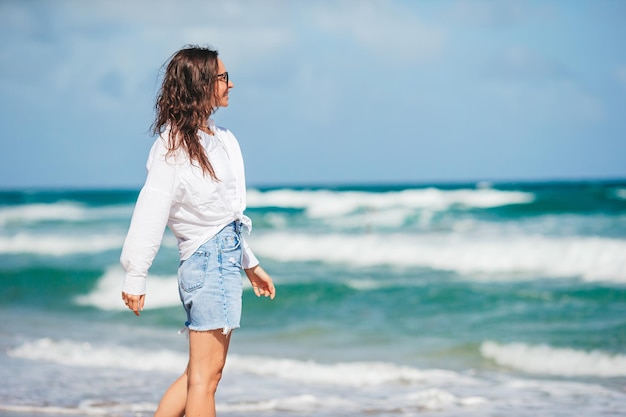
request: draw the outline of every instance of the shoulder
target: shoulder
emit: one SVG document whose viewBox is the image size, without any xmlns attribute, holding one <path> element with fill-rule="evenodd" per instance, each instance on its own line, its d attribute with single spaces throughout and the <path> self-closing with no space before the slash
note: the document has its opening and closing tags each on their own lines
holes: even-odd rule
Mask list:
<svg viewBox="0 0 626 417">
<path fill-rule="evenodd" d="M 234 134 L 228 129 L 224 127 L 215 125 L 214 127 L 217 134 L 229 136 L 233 138 L 235 138 Z"/>
<path fill-rule="evenodd" d="M 170 130 L 166 129 L 155 139 L 151 148 L 148 159 L 148 165 L 156 163 L 165 163 L 171 165 L 179 165 L 185 161 L 186 159 L 179 149 L 171 153 L 172 145 L 172 139 L 170 136 Z"/>
<path fill-rule="evenodd" d="M 169 131 L 160 134 L 154 141 L 151 148 L 149 157 L 154 158 L 158 156 L 165 156 L 169 151 L 170 146 L 169 135 Z"/>
<path fill-rule="evenodd" d="M 237 139 L 233 133 L 228 129 L 219 126 L 215 126 L 215 132 L 224 142 L 226 145 L 231 146 L 239 148 L 239 144 Z"/>
</svg>

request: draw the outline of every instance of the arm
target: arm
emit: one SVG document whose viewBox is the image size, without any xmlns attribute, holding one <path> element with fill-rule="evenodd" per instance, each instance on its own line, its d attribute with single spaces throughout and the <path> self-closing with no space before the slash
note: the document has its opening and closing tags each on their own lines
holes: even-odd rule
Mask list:
<svg viewBox="0 0 626 417">
<path fill-rule="evenodd" d="M 262 295 L 266 297 L 274 298 L 276 293 L 272 278 L 260 267 L 259 262 L 245 241 L 242 236 L 243 255 L 242 266 L 252 286 L 255 293 L 259 298 Z M 228 152 L 231 157 L 237 180 L 237 184 L 241 198 L 241 214 L 245 210 L 246 204 L 246 198 L 245 173 L 242 154 L 238 142 L 234 136 L 230 131 L 226 131 L 226 143 L 228 147 Z"/>
<path fill-rule="evenodd" d="M 127 306 L 137 315 L 143 308 L 146 290 L 146 278 L 150 267 L 159 249 L 165 228 L 169 217 L 175 178 L 175 165 L 165 160 L 165 154 L 166 150 L 159 138 L 151 150 L 148 162 L 148 174 L 144 185 L 140 193 L 136 204 L 127 236 L 124 243 L 120 260 L 126 272 L 126 276 L 122 292 L 122 298 Z"/>
<path fill-rule="evenodd" d="M 120 260 L 126 272 L 125 280 L 122 290 L 122 298 L 125 304 L 138 316 L 144 305 L 146 289 L 146 279 L 149 269 L 160 246 L 163 234 L 168 218 L 170 202 L 169 197 L 155 190 L 144 187 L 140 193 L 135 208 L 128 233 L 123 248 Z"/>
<path fill-rule="evenodd" d="M 252 286 L 255 293 L 258 297 L 263 296 L 267 297 L 269 296 L 272 300 L 275 296 L 275 287 L 272 278 L 260 267 L 259 262 L 247 244 L 247 243 L 242 236 L 243 250 L 243 260 L 242 262 L 244 270 Z"/>
</svg>

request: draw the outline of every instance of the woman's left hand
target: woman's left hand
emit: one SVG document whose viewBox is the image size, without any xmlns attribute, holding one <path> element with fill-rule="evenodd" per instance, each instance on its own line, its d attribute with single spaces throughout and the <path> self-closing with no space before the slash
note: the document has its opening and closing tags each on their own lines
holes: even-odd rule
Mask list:
<svg viewBox="0 0 626 417">
<path fill-rule="evenodd" d="M 261 296 L 270 297 L 270 299 L 274 299 L 276 291 L 273 282 L 272 278 L 258 265 L 257 266 L 244 270 L 253 288 L 255 294 L 259 297 Z"/>
</svg>

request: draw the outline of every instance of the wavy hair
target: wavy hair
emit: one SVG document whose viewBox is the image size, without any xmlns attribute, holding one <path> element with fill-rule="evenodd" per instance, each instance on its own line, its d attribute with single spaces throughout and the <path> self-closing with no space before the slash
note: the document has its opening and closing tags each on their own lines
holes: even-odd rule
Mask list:
<svg viewBox="0 0 626 417">
<path fill-rule="evenodd" d="M 207 128 L 207 120 L 217 109 L 215 95 L 218 66 L 218 52 L 209 48 L 192 45 L 185 47 L 177 52 L 170 58 L 165 71 L 164 78 L 155 103 L 156 116 L 152 128 L 152 132 L 157 135 L 162 133 L 170 126 L 170 139 L 168 143 L 168 155 L 174 154 L 177 150 L 182 149 L 186 152 L 191 162 L 196 162 L 202 170 L 203 174 L 209 174 L 211 178 L 217 181 L 218 179 L 198 136 L 198 129 Z"/>
</svg>

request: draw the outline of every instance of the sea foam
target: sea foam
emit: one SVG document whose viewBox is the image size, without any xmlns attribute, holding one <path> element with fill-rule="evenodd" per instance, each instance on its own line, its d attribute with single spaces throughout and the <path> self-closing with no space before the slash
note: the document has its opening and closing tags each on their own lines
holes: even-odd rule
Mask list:
<svg viewBox="0 0 626 417">
<path fill-rule="evenodd" d="M 614 188 L 610 194 L 611 195 L 615 198 L 618 199 L 622 200 L 626 200 L 626 188 L 620 187 L 616 188 Z"/>
<path fill-rule="evenodd" d="M 6 352 L 11 357 L 33 360 L 38 360 L 70 366 L 101 368 L 112 368 L 131 369 L 145 371 L 156 371 L 179 372 L 185 367 L 187 360 L 186 355 L 167 350 L 149 351 L 121 346 L 94 346 L 90 343 L 65 340 L 55 340 L 48 338 L 44 338 L 33 341 L 26 342 Z"/>
<path fill-rule="evenodd" d="M 104 310 L 123 310 L 127 309 L 121 299 L 121 290 L 125 277 L 125 271 L 120 267 L 110 267 L 99 280 L 95 288 L 88 294 L 80 295 L 75 298 L 75 302 L 80 305 L 95 307 Z M 145 308 L 155 308 L 175 306 L 179 305 L 180 301 L 178 295 L 177 276 L 160 276 L 151 274 L 147 279 L 147 293 Z"/>
<path fill-rule="evenodd" d="M 536 235 L 490 236 L 474 236 L 470 234 L 350 234 L 332 234 L 318 235 L 290 232 L 266 232 L 252 235 L 249 240 L 257 255 L 281 261 L 313 261 L 363 266 L 386 265 L 401 267 L 420 267 L 452 271 L 462 274 L 502 280 L 541 277 L 579 277 L 588 281 L 607 281 L 626 283 L 626 241 L 618 239 L 594 237 L 551 237 Z"/>
<path fill-rule="evenodd" d="M 0 209 L 0 226 L 11 224 L 29 224 L 41 222 L 57 221 L 68 222 L 78 222 L 88 220 L 122 219 L 129 218 L 132 213 L 133 205 L 121 205 L 90 207 L 82 204 L 69 202 L 58 202 L 49 204 L 39 203 L 2 207 Z"/>
<path fill-rule="evenodd" d="M 310 415 L 364 415 L 369 414 L 418 416 L 430 411 L 446 417 L 461 415 L 473 416 L 498 415 L 504 410 L 510 414 L 522 416 L 545 415 L 561 415 L 553 410 L 579 409 L 586 415 L 606 414 L 606 410 L 620 410 L 624 400 L 624 393 L 595 384 L 558 380 L 524 378 L 503 374 L 485 376 L 479 371 L 473 370 L 467 373 L 434 369 L 423 369 L 386 362 L 373 361 L 322 363 L 311 361 L 230 354 L 226 366 L 224 383 L 221 387 L 221 398 L 217 406 L 219 412 L 245 414 L 259 412 L 274 416 L 287 412 Z M 24 360 L 45 361 L 79 369 L 75 372 L 97 378 L 99 369 L 106 369 L 107 374 L 127 378 L 130 371 L 141 382 L 141 371 L 162 372 L 164 381 L 179 374 L 186 364 L 187 353 L 169 350 L 154 350 L 110 344 L 98 346 L 85 342 L 44 338 L 22 343 L 7 351 L 7 357 Z M 70 408 L 51 406 L 44 402 L 28 401 L 29 405 L 0 404 L 0 410 L 16 412 L 52 412 L 86 415 L 92 414 L 127 415 L 131 409 L 139 414 L 153 410 L 156 405 L 114 401 L 99 398 Z M 494 345 L 507 350 L 510 346 L 485 342 L 482 347 L 488 351 Z M 515 410 L 528 408 L 528 413 L 519 414 Z M 155 374 L 149 374 L 150 379 L 158 378 Z M 92 398 L 93 386 L 87 393 Z"/>
<path fill-rule="evenodd" d="M 28 233 L 19 233 L 12 236 L 0 236 L 0 254 L 32 254 L 50 256 L 64 256 L 76 254 L 91 254 L 111 250 L 119 250 L 122 245 L 124 237 L 120 235 L 112 234 L 94 234 L 78 236 L 73 236 L 69 234 L 54 234 L 39 235 Z"/>
<path fill-rule="evenodd" d="M 439 411 L 463 408 L 466 416 L 468 406 L 476 406 L 488 402 L 485 398 L 476 396 L 468 397 L 460 397 L 440 388 L 430 388 L 402 395 L 387 396 L 383 399 L 369 397 L 367 402 L 358 398 L 349 399 L 339 393 L 319 393 L 319 395 L 307 394 L 293 395 L 258 401 L 240 402 L 229 404 L 219 404 L 216 410 L 220 412 L 236 412 L 249 414 L 259 412 L 278 411 L 282 413 L 287 412 L 309 415 L 331 413 L 327 415 L 360 415 L 389 413 L 394 416 L 400 410 L 404 410 L 403 414 L 414 415 L 412 411 Z"/>
<path fill-rule="evenodd" d="M 10 223 L 27 223 L 43 221 L 57 220 L 72 221 L 83 220 L 86 216 L 86 209 L 81 205 L 73 203 L 55 203 L 53 204 L 30 204 L 18 206 L 11 206 L 0 208 L 0 225 L 4 225 Z"/>
<path fill-rule="evenodd" d="M 229 368 L 234 371 L 249 374 L 277 377 L 282 379 L 301 383 L 360 387 L 393 384 L 399 384 L 422 383 L 428 381 L 432 383 L 442 383 L 454 381 L 456 385 L 462 384 L 471 385 L 475 382 L 473 378 L 451 371 L 435 369 L 423 370 L 408 366 L 404 366 L 386 362 L 341 362 L 329 364 L 325 364 L 312 361 L 305 361 L 289 359 L 278 359 L 250 356 L 236 356 L 232 361 L 229 355 Z"/>
<path fill-rule="evenodd" d="M 230 354 L 226 366 L 229 372 L 266 377 L 272 377 L 299 383 L 322 385 L 358 387 L 398 384 L 424 383 L 443 384 L 454 382 L 455 386 L 464 385 L 471 386 L 476 383 L 475 379 L 457 372 L 437 369 L 422 370 L 413 367 L 384 362 L 342 362 L 327 364 L 310 361 Z M 184 369 L 188 355 L 169 350 L 149 350 L 116 345 L 104 346 L 95 346 L 88 342 L 42 338 L 33 341 L 29 341 L 7 351 L 9 357 L 50 362 L 70 366 L 100 368 L 115 368 L 128 370 L 149 371 L 178 372 Z"/>
<path fill-rule="evenodd" d="M 79 305 L 94 307 L 103 310 L 127 310 L 121 299 L 121 291 L 125 276 L 125 271 L 119 266 L 110 266 L 98 280 L 96 286 L 87 294 L 78 295 L 74 298 L 74 302 Z M 178 291 L 177 275 L 161 275 L 149 274 L 146 280 L 146 286 L 147 292 L 145 302 L 145 309 L 172 307 L 179 306 L 180 302 Z M 243 280 L 243 285 L 246 290 L 251 289 L 251 286 L 247 280 Z"/>
<path fill-rule="evenodd" d="M 327 190 L 291 190 L 285 189 L 261 192 L 257 190 L 249 190 L 247 197 L 248 207 L 275 207 L 304 209 L 310 217 L 317 218 L 340 216 L 351 213 L 361 208 L 373 211 L 394 208 L 402 208 L 440 210 L 446 210 L 452 207 L 467 208 L 488 208 L 516 204 L 528 204 L 535 200 L 532 193 L 513 191 L 503 191 L 486 188 L 477 189 L 444 190 L 433 188 L 424 188 L 390 192 L 333 191 Z"/>
<path fill-rule="evenodd" d="M 626 355 L 613 355 L 600 351 L 583 351 L 566 348 L 557 348 L 546 345 L 530 345 L 522 343 L 501 344 L 486 340 L 480 347 L 481 354 L 500 365 L 513 368 L 525 372 L 535 374 L 545 374 L 563 376 L 626 377 Z"/>
<path fill-rule="evenodd" d="M 79 254 L 94 254 L 113 250 L 117 251 L 121 251 L 125 235 L 121 233 L 111 233 L 107 234 L 95 233 L 84 233 L 79 235 L 70 233 L 46 233 L 38 234 L 26 232 L 22 232 L 11 236 L 0 236 L 0 254 L 28 254 L 46 256 L 69 256 Z M 172 249 L 177 247 L 175 239 L 171 233 L 166 233 L 161 246 Z"/>
</svg>

